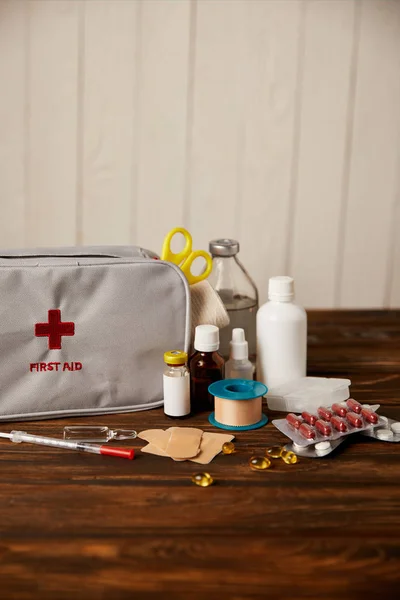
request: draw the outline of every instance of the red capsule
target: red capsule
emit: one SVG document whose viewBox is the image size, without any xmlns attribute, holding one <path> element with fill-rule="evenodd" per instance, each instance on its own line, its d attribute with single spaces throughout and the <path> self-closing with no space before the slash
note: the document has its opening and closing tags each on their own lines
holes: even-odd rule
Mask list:
<svg viewBox="0 0 400 600">
<path fill-rule="evenodd" d="M 363 408 L 361 412 L 362 417 L 364 417 L 369 423 L 374 424 L 378 423 L 379 418 L 378 415 L 374 412 L 366 408 Z"/>
<path fill-rule="evenodd" d="M 304 420 L 305 421 L 309 424 L 313 426 L 316 422 L 318 417 L 306 411 L 303 411 L 301 415 Z"/>
<path fill-rule="evenodd" d="M 331 426 L 329 424 L 322 420 L 318 419 L 315 424 L 315 426 L 322 435 L 326 436 L 330 436 L 332 432 Z"/>
<path fill-rule="evenodd" d="M 338 431 L 342 433 L 346 432 L 347 430 L 347 425 L 345 421 L 341 418 L 337 416 L 333 416 L 331 420 L 331 423 L 334 428 Z"/>
<path fill-rule="evenodd" d="M 358 402 L 351 398 L 349 399 L 348 399 L 346 403 L 349 410 L 357 414 L 360 414 L 362 410 L 362 405 Z"/>
<path fill-rule="evenodd" d="M 336 414 L 341 417 L 346 417 L 347 411 L 347 409 L 343 406 L 337 403 L 334 403 L 331 407 L 332 411 Z"/>
<path fill-rule="evenodd" d="M 353 412 L 348 412 L 346 416 L 346 417 L 348 421 L 353 427 L 360 428 L 363 426 L 363 422 L 359 415 Z"/>
<path fill-rule="evenodd" d="M 302 423 L 302 421 L 299 417 L 292 413 L 289 413 L 286 417 L 287 422 L 296 429 L 300 429 L 299 428 Z"/>
<path fill-rule="evenodd" d="M 329 421 L 330 421 L 333 415 L 333 414 L 331 411 L 324 407 L 319 407 L 317 411 L 319 416 L 322 420 Z"/>
<path fill-rule="evenodd" d="M 312 427 L 306 423 L 302 423 L 299 429 L 299 433 L 304 437 L 308 439 L 314 439 L 315 437 L 315 432 Z"/>
</svg>

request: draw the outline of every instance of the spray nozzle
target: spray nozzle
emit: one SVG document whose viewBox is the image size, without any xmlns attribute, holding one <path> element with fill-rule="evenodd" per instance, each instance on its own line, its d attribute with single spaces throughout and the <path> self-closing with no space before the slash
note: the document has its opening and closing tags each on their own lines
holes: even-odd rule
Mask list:
<svg viewBox="0 0 400 600">
<path fill-rule="evenodd" d="M 245 342 L 245 336 L 244 329 L 240 328 L 236 328 L 232 330 L 232 342 L 236 343 Z"/>
<path fill-rule="evenodd" d="M 248 343 L 245 338 L 245 334 L 244 329 L 240 328 L 234 328 L 232 331 L 232 341 L 230 342 L 230 346 L 231 350 L 230 355 L 231 359 L 238 360 L 248 359 Z"/>
</svg>

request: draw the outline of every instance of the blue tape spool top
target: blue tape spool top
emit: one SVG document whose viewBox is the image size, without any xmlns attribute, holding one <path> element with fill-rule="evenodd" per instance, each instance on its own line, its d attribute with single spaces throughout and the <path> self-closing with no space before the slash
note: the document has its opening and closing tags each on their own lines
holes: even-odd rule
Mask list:
<svg viewBox="0 0 400 600">
<path fill-rule="evenodd" d="M 252 400 L 259 397 L 263 396 L 267 393 L 268 389 L 263 383 L 251 380 L 241 379 L 226 379 L 212 383 L 208 389 L 209 393 L 216 397 L 227 400 L 242 401 Z M 261 427 L 267 423 L 268 419 L 263 413 L 261 419 L 256 423 L 242 426 L 228 425 L 216 421 L 214 412 L 209 415 L 209 421 L 212 425 L 222 429 L 229 430 L 242 431 L 255 429 Z"/>
<path fill-rule="evenodd" d="M 263 396 L 267 393 L 268 389 L 263 383 L 251 380 L 243 379 L 226 379 L 211 383 L 208 389 L 210 394 L 224 399 L 233 400 L 248 400 Z"/>
</svg>

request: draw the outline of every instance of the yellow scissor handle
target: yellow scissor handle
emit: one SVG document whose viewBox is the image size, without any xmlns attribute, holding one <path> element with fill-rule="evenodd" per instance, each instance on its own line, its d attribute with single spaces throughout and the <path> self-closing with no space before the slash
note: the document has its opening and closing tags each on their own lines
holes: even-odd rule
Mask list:
<svg viewBox="0 0 400 600">
<path fill-rule="evenodd" d="M 181 266 L 181 270 L 185 275 L 190 285 L 197 283 L 207 278 L 210 274 L 212 270 L 212 259 L 210 254 L 203 250 L 198 250 L 190 253 L 187 258 Z M 206 262 L 206 267 L 203 273 L 196 275 L 192 274 L 191 267 L 193 263 L 198 257 L 204 258 Z"/>
<path fill-rule="evenodd" d="M 171 262 L 179 266 L 190 254 L 192 247 L 192 237 L 190 233 L 184 228 L 178 228 L 178 227 L 171 230 L 166 236 L 163 243 L 161 255 L 161 259 Z M 182 251 L 177 253 L 173 253 L 171 249 L 171 244 L 172 238 L 178 233 L 183 235 L 185 239 L 185 246 Z"/>
</svg>

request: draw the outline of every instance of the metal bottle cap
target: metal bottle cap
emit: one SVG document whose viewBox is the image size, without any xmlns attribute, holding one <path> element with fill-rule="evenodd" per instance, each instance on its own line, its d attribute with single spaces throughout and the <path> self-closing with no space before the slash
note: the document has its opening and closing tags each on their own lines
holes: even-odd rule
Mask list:
<svg viewBox="0 0 400 600">
<path fill-rule="evenodd" d="M 183 365 L 187 362 L 188 358 L 188 356 L 186 352 L 179 350 L 172 350 L 164 353 L 164 361 L 166 364 L 175 365 Z"/>
<path fill-rule="evenodd" d="M 227 257 L 236 255 L 239 251 L 239 242 L 233 239 L 221 238 L 209 242 L 209 252 L 214 256 L 218 256 Z"/>
</svg>

